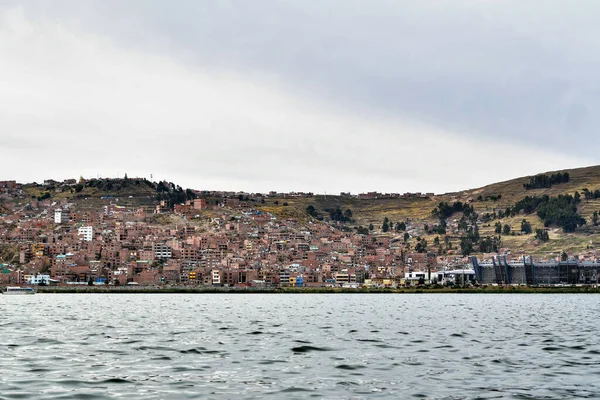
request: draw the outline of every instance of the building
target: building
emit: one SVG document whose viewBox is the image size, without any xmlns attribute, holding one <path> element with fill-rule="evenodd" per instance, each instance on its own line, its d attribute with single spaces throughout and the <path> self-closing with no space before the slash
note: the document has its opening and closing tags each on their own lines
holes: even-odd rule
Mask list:
<svg viewBox="0 0 600 400">
<path fill-rule="evenodd" d="M 213 269 L 211 273 L 212 275 L 212 284 L 215 285 L 220 285 L 221 283 L 221 271 L 216 269 L 214 271 Z"/>
<path fill-rule="evenodd" d="M 197 210 L 206 209 L 207 207 L 207 203 L 206 199 L 194 199 L 193 202 L 193 208 Z"/>
<path fill-rule="evenodd" d="M 517 261 L 508 261 L 506 256 L 496 256 L 489 260 L 479 262 L 476 256 L 471 259 L 478 282 L 486 284 L 515 284 L 537 286 L 587 285 L 597 285 L 600 277 L 600 261 L 582 261 L 576 260 L 558 261 L 554 260 L 541 262 L 533 260 L 533 257 L 524 257 Z"/>
<path fill-rule="evenodd" d="M 153 246 L 154 255 L 155 259 L 168 259 L 172 257 L 172 250 L 170 247 L 163 243 L 154 243 Z"/>
<path fill-rule="evenodd" d="M 27 283 L 33 285 L 49 285 L 51 281 L 51 280 L 49 275 L 40 274 L 36 274 L 38 275 L 25 275 L 24 278 Z"/>
<path fill-rule="evenodd" d="M 91 226 L 83 226 L 85 227 L 80 227 L 78 230 L 78 234 L 83 241 L 90 242 L 93 240 L 93 227 Z"/>
<path fill-rule="evenodd" d="M 56 209 L 54 215 L 54 222 L 57 224 L 61 224 L 69 222 L 70 218 L 70 212 L 67 210 L 60 209 Z"/>
</svg>

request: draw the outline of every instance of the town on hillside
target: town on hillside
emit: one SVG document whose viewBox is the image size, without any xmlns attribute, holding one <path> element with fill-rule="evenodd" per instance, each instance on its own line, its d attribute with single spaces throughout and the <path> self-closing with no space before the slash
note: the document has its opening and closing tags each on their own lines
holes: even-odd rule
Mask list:
<svg viewBox="0 0 600 400">
<path fill-rule="evenodd" d="M 71 179 L 60 182 L 51 180 L 26 186 L 13 181 L 0 181 L 0 285 L 106 285 L 244 287 L 402 287 L 414 285 L 443 285 L 465 284 L 476 279 L 469 254 L 446 243 L 448 251 L 437 251 L 419 236 L 440 228 L 404 221 L 393 223 L 385 219 L 382 225 L 349 229 L 347 223 L 353 221 L 352 210 L 332 210 L 326 219 L 310 204 L 306 209 L 306 218 L 277 216 L 261 207 L 269 198 L 285 199 L 312 197 L 313 193 L 253 193 L 185 190 L 169 182 L 152 183 L 141 177 L 123 179 Z M 357 195 L 357 199 L 413 198 L 432 197 L 432 193 L 383 194 L 373 192 Z M 510 250 L 490 243 L 488 257 L 502 255 L 504 260 L 511 260 Z M 456 210 L 441 207 L 432 210 L 437 219 Z M 442 229 L 460 229 L 460 221 L 454 220 Z M 460 210 L 468 217 L 473 208 L 465 203 Z"/>
<path fill-rule="evenodd" d="M 429 252 L 419 252 L 405 245 L 404 232 L 390 234 L 375 230 L 358 233 L 345 231 L 337 221 L 304 220 L 293 218 L 282 219 L 253 207 L 271 196 L 286 197 L 312 195 L 301 193 L 283 193 L 254 194 L 230 192 L 197 192 L 182 202 L 173 202 L 166 196 L 164 200 L 148 199 L 148 204 L 127 205 L 130 196 L 102 196 L 90 201 L 77 197 L 83 186 L 93 186 L 93 181 L 71 179 L 63 182 L 48 181 L 38 185 L 42 189 L 37 197 L 25 193 L 21 184 L 11 181 L 2 182 L 0 186 L 3 210 L 0 222 L 0 245 L 5 249 L 15 248 L 14 261 L 3 263 L 0 269 L 0 284 L 85 285 L 193 285 L 243 287 L 277 287 L 281 286 L 314 287 L 332 286 L 355 287 L 363 286 L 388 287 L 422 283 L 427 270 L 427 278 L 439 271 L 464 268 L 469 259 L 454 255 L 441 257 Z M 53 191 L 73 193 L 74 197 L 49 196 L 46 190 L 51 184 Z M 393 196 L 423 196 L 419 194 L 389 195 L 370 193 L 362 197 Z M 439 274 L 439 282 L 450 277 Z"/>
</svg>

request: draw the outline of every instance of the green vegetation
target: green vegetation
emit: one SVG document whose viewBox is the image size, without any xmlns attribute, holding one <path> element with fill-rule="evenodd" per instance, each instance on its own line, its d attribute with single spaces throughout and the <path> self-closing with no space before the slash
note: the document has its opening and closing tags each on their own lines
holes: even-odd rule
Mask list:
<svg viewBox="0 0 600 400">
<path fill-rule="evenodd" d="M 307 214 L 315 218 L 319 217 L 318 216 L 318 213 L 315 207 L 311 204 L 307 206 L 306 210 Z"/>
<path fill-rule="evenodd" d="M 384 233 L 389 231 L 390 227 L 389 221 L 388 217 L 385 217 L 382 226 L 382 230 Z"/>
<path fill-rule="evenodd" d="M 596 199 L 600 198 L 600 189 L 597 189 L 592 192 L 587 188 L 583 188 L 582 190 L 584 194 L 585 199 L 588 200 L 592 199 Z"/>
<path fill-rule="evenodd" d="M 535 238 L 543 242 L 545 242 L 549 241 L 549 235 L 547 231 L 543 229 L 536 229 L 535 236 Z"/>
<path fill-rule="evenodd" d="M 455 213 L 459 212 L 463 212 L 466 217 L 474 213 L 474 208 L 468 204 L 458 201 L 450 205 L 446 202 L 440 202 L 437 207 L 432 210 L 432 214 L 436 217 L 441 220 L 445 220 L 451 216 Z"/>
<path fill-rule="evenodd" d="M 577 205 L 580 201 L 576 197 L 568 195 L 560 195 L 552 198 L 546 195 L 539 197 L 533 197 L 527 196 L 516 204 L 513 210 L 516 212 L 523 210 L 526 214 L 530 214 L 536 211 L 538 216 L 543 222 L 546 227 L 554 225 L 562 228 L 566 232 L 574 232 L 577 228 L 586 224 L 585 219 L 578 214 Z"/>
<path fill-rule="evenodd" d="M 554 174 L 550 175 L 542 174 L 531 177 L 529 183 L 526 183 L 522 186 L 527 190 L 543 188 L 550 188 L 552 185 L 557 184 L 569 182 L 570 177 L 568 172 L 563 173 L 559 173 Z"/>
<path fill-rule="evenodd" d="M 337 208 L 332 210 L 333 209 L 325 210 L 329 212 L 330 218 L 331 221 L 346 222 L 352 222 L 352 212 L 350 209 L 346 209 L 343 213 L 342 211 L 338 206 Z"/>
<path fill-rule="evenodd" d="M 427 252 L 427 240 L 424 238 L 417 238 L 417 242 L 415 246 L 415 251 L 417 251 L 419 253 L 423 253 Z"/>
<path fill-rule="evenodd" d="M 499 200 L 502 198 L 502 194 L 499 194 L 495 195 L 489 195 L 484 197 L 481 195 L 480 194 L 477 198 L 478 201 L 494 201 L 494 202 Z"/>
<path fill-rule="evenodd" d="M 498 222 L 495 223 L 495 233 L 497 234 L 501 234 L 502 232 L 502 223 L 498 221 Z"/>
<path fill-rule="evenodd" d="M 564 232 L 574 232 L 575 229 L 586 224 L 586 220 L 577 213 L 577 208 L 575 199 L 569 195 L 560 195 L 556 198 L 551 198 L 547 201 L 541 204 L 538 208 L 537 214 L 544 222 L 545 226 L 557 225 L 563 228 Z"/>
<path fill-rule="evenodd" d="M 530 223 L 525 219 L 523 219 L 521 223 L 521 232 L 525 234 L 529 234 L 532 233 L 532 227 Z"/>
<path fill-rule="evenodd" d="M 368 228 L 362 226 L 362 225 L 356 228 L 359 235 L 360 234 L 364 235 L 368 235 L 370 232 Z"/>
<path fill-rule="evenodd" d="M 184 203 L 188 200 L 192 200 L 196 198 L 196 195 L 189 189 L 184 191 L 182 187 L 178 186 L 173 183 L 167 183 L 160 181 L 156 187 L 156 199 L 159 201 L 164 201 L 169 209 L 173 209 L 176 204 Z"/>
</svg>

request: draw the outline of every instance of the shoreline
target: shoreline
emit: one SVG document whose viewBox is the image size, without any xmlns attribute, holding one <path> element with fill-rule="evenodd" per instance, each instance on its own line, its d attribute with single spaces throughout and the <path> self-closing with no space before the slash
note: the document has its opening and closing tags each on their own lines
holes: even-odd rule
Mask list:
<svg viewBox="0 0 600 400">
<path fill-rule="evenodd" d="M 37 293 L 52 294 L 58 294 L 62 293 L 69 294 L 425 294 L 429 293 L 434 294 L 539 294 L 575 294 L 579 293 L 600 294 L 600 288 L 595 287 L 488 287 L 452 288 L 362 288 L 355 289 L 349 288 L 238 288 L 206 287 L 128 287 L 124 286 L 116 287 L 107 287 L 87 286 L 81 287 L 44 286 L 36 288 Z"/>
</svg>

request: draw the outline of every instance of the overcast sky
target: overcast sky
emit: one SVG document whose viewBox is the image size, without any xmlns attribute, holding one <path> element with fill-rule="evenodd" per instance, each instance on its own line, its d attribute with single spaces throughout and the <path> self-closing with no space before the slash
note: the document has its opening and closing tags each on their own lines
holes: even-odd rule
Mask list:
<svg viewBox="0 0 600 400">
<path fill-rule="evenodd" d="M 457 191 L 538 172 L 598 164 L 600 117 L 600 0 L 580 0 L 576 3 L 554 0 L 353 1 L 349 0 L 196 1 L 102 0 L 18 1 L 0 0 L 0 145 L 2 160 L 0 179 L 16 179 L 23 182 L 83 177 L 152 176 L 197 189 L 268 191 L 358 192 Z"/>
</svg>

